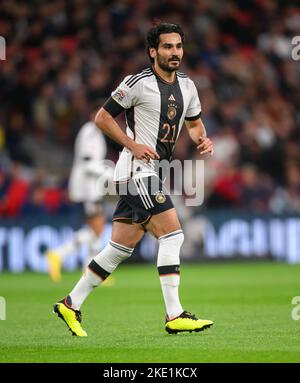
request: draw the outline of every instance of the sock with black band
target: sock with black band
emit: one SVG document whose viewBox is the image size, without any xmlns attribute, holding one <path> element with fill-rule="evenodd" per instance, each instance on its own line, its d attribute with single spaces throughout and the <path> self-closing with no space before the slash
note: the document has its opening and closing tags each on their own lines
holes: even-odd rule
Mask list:
<svg viewBox="0 0 300 383">
<path fill-rule="evenodd" d="M 170 233 L 159 238 L 159 247 L 157 263 L 158 272 L 160 277 L 160 281 L 168 318 L 172 319 L 180 315 L 183 311 L 179 298 L 180 270 L 180 249 L 184 239 L 184 236 L 182 230 L 177 230 L 177 231 Z"/>
<path fill-rule="evenodd" d="M 70 293 L 69 296 L 71 300 L 72 308 L 76 310 L 79 310 L 82 304 L 93 289 L 102 283 L 116 268 L 121 262 L 130 257 L 134 249 L 119 244 L 112 241 L 110 241 L 108 245 L 90 262 L 83 275 Z"/>
</svg>

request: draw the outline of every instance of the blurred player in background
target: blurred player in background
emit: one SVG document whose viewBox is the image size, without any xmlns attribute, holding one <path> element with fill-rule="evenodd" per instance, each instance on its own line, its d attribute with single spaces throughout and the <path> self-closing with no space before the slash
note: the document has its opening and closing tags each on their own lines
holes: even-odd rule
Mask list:
<svg viewBox="0 0 300 383">
<path fill-rule="evenodd" d="M 152 66 L 136 75 L 127 76 L 97 114 L 95 123 L 102 131 L 124 147 L 115 169 L 115 178 L 119 199 L 114 215 L 111 241 L 89 264 L 84 274 L 68 296 L 54 305 L 54 312 L 65 321 L 73 335 L 88 336 L 81 326 L 81 316 L 80 307 L 92 290 L 106 279 L 122 261 L 130 257 L 136 245 L 148 230 L 159 242 L 157 265 L 166 311 L 166 319 L 165 328 L 168 333 L 176 333 L 184 331 L 201 331 L 213 324 L 211 320 L 200 319 L 182 308 L 179 298 L 180 264 L 180 250 L 184 237 L 176 210 L 169 195 L 157 173 L 156 164 L 157 159 L 171 161 L 173 150 L 184 122 L 191 138 L 195 143 L 201 155 L 214 152 L 212 141 L 207 137 L 205 128 L 200 118 L 201 108 L 197 90 L 192 80 L 186 75 L 178 71 L 183 55 L 183 47 L 184 33 L 179 25 L 163 23 L 151 29 L 147 35 L 147 50 Z M 121 129 L 114 118 L 125 110 L 127 125 L 126 135 Z"/>
<path fill-rule="evenodd" d="M 80 204 L 83 211 L 84 218 L 87 225 L 74 233 L 73 239 L 53 249 L 49 249 L 46 254 L 48 259 L 49 269 L 49 275 L 53 281 L 58 282 L 61 278 L 61 269 L 63 260 L 67 257 L 73 255 L 84 245 L 88 246 L 88 256 L 84 266 L 85 268 L 88 262 L 100 251 L 99 245 L 100 241 L 100 237 L 104 229 L 106 221 L 102 206 L 102 201 L 103 195 L 100 189 L 103 182 L 98 182 L 100 177 L 105 177 L 108 183 L 113 177 L 113 169 L 105 165 L 104 162 L 107 150 L 105 138 L 94 122 L 95 112 L 91 113 L 91 120 L 83 125 L 79 131 L 75 140 L 73 166 L 72 167 L 69 182 L 69 197 L 72 202 Z"/>
</svg>

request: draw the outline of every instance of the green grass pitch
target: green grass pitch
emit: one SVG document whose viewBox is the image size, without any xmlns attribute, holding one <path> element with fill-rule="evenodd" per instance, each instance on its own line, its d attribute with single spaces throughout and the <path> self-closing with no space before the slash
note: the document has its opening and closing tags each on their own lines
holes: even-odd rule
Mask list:
<svg viewBox="0 0 300 383">
<path fill-rule="evenodd" d="M 277 263 L 244 263 L 183 264 L 181 275 L 181 300 L 185 309 L 205 318 L 214 320 L 215 324 L 212 328 L 200 333 L 169 335 L 164 330 L 164 307 L 155 265 L 121 265 L 115 273 L 113 286 L 97 288 L 87 300 L 82 308 L 83 316 L 83 328 L 89 333 L 87 338 L 72 337 L 64 323 L 52 313 L 52 304 L 70 291 L 80 276 L 80 272 L 72 273 L 64 273 L 62 282 L 54 285 L 45 274 L 27 273 L 16 275 L 6 273 L 0 274 L 0 295 L 6 299 L 6 320 L 0 320 L 0 362 L 208 362 L 300 362 L 300 320 L 293 320 L 291 314 L 293 309 L 292 298 L 300 295 L 300 264 L 295 266 Z"/>
</svg>

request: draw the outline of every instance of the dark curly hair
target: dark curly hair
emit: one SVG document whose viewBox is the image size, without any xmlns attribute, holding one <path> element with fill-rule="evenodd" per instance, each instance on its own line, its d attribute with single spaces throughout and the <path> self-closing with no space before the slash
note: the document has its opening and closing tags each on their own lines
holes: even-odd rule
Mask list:
<svg viewBox="0 0 300 383">
<path fill-rule="evenodd" d="M 166 23 L 161 23 L 150 29 L 147 33 L 146 40 L 146 50 L 152 64 L 154 60 L 150 55 L 150 48 L 155 48 L 157 51 L 160 40 L 160 36 L 161 34 L 172 33 L 178 33 L 181 37 L 182 43 L 184 43 L 184 33 L 180 25 L 176 24 Z"/>
</svg>

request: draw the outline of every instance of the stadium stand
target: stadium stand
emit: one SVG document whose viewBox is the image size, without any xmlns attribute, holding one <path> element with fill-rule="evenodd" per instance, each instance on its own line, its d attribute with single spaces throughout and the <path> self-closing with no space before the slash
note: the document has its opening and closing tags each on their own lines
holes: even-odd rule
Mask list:
<svg viewBox="0 0 300 383">
<path fill-rule="evenodd" d="M 49 214 L 72 208 L 68 201 L 66 188 L 72 157 L 74 138 L 81 125 L 87 120 L 92 107 L 101 105 L 124 76 L 136 72 L 149 65 L 142 50 L 145 32 L 158 16 L 161 20 L 181 23 L 189 40 L 185 48 L 185 62 L 181 69 L 195 80 L 203 107 L 203 120 L 209 134 L 215 142 L 215 156 L 206 162 L 206 203 L 208 208 L 250 208 L 253 212 L 300 213 L 300 63 L 291 59 L 292 37 L 300 34 L 300 8 L 296 1 L 249 0 L 245 1 L 194 1 L 188 6 L 185 0 L 171 0 L 144 2 L 134 0 L 104 1 L 81 0 L 71 1 L 64 0 L 21 2 L 14 0 L 5 0 L 0 2 L 0 33 L 7 41 L 7 60 L 0 63 L 0 213 L 1 217 L 22 215 L 35 209 Z M 180 159 L 197 158 L 197 153 L 187 134 L 183 131 L 175 156 Z M 120 147 L 109 141 L 109 158 L 116 161 Z"/>
</svg>

